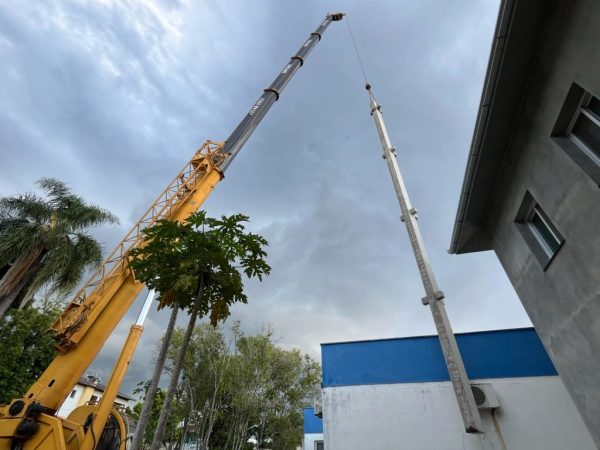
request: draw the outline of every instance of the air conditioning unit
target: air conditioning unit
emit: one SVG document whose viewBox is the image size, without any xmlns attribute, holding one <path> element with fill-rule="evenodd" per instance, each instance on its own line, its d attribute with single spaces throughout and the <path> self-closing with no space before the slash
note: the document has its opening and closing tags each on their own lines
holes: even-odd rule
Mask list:
<svg viewBox="0 0 600 450">
<path fill-rule="evenodd" d="M 322 403 L 321 398 L 315 398 L 314 403 L 314 412 L 315 416 L 322 418 Z"/>
<path fill-rule="evenodd" d="M 476 405 L 480 409 L 495 409 L 500 407 L 500 405 L 496 394 L 493 389 L 492 385 L 488 383 L 479 383 L 477 384 L 472 384 L 471 387 L 475 400 Z"/>
</svg>

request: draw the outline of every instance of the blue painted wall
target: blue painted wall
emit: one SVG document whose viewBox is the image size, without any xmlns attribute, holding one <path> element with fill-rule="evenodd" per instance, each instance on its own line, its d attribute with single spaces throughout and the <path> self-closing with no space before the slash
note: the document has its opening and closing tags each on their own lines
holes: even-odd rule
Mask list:
<svg viewBox="0 0 600 450">
<path fill-rule="evenodd" d="M 323 426 L 322 419 L 314 415 L 314 408 L 304 408 L 303 412 L 304 418 L 304 434 L 313 433 L 323 433 Z"/>
<path fill-rule="evenodd" d="M 418 337 L 328 344 L 321 344 L 323 383 L 324 387 L 352 385 L 447 381 L 449 377 L 437 336 Z M 522 377 L 558 375 L 553 365 L 533 328 L 516 329 L 457 334 L 456 338 L 470 379 Z"/>
</svg>

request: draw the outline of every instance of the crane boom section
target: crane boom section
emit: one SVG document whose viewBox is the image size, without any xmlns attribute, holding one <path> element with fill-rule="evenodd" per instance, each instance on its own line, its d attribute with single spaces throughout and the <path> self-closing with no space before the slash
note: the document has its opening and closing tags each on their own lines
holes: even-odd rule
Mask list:
<svg viewBox="0 0 600 450">
<path fill-rule="evenodd" d="M 47 369 L 25 395 L 28 400 L 38 402 L 48 410 L 55 411 L 69 394 L 73 386 L 91 363 L 143 287 L 135 278 L 128 266 L 129 251 L 143 244 L 142 230 L 162 220 L 184 220 L 201 206 L 217 184 L 223 177 L 223 173 L 241 149 L 295 73 L 303 64 L 304 60 L 319 41 L 328 25 L 333 21 L 341 20 L 344 13 L 328 14 L 298 51 L 256 102 L 224 144 L 207 141 L 171 182 L 96 271 L 53 325 L 52 330 L 55 336 L 59 353 Z"/>
<path fill-rule="evenodd" d="M 37 401 L 51 410 L 56 410 L 70 392 L 73 386 L 90 364 L 144 286 L 135 279 L 128 266 L 128 251 L 141 244 L 142 230 L 162 219 L 182 221 L 199 208 L 222 178 L 222 174 L 218 166 L 225 158 L 221 144 L 207 141 L 172 181 L 106 260 L 57 320 L 52 328 L 57 338 L 59 354 L 27 393 L 26 398 Z"/>
<path fill-rule="evenodd" d="M 296 72 L 303 64 L 304 60 L 315 46 L 320 40 L 325 30 L 332 21 L 340 21 L 344 16 L 343 12 L 334 14 L 329 14 L 316 30 L 314 31 L 279 74 L 268 88 L 264 89 L 263 93 L 249 111 L 225 142 L 224 151 L 228 156 L 220 168 L 225 171 L 239 152 L 247 140 L 256 128 L 271 107 L 279 98 L 282 91 Z"/>
</svg>

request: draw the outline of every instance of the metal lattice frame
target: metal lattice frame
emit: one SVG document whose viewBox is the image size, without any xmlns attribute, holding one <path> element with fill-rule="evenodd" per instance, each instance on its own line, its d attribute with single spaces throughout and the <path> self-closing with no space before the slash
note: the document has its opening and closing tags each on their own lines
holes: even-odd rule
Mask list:
<svg viewBox="0 0 600 450">
<path fill-rule="evenodd" d="M 69 338 L 79 329 L 92 309 L 97 306 L 95 299 L 101 296 L 117 282 L 122 280 L 124 275 L 129 275 L 128 258 L 131 250 L 139 246 L 142 241 L 142 232 L 145 228 L 155 225 L 158 221 L 172 218 L 182 204 L 192 193 L 195 187 L 212 170 L 218 169 L 227 156 L 223 151 L 223 143 L 219 142 L 206 141 L 157 198 L 139 220 L 106 258 L 95 272 L 77 293 L 74 298 L 52 327 L 59 345 L 68 345 Z"/>
</svg>

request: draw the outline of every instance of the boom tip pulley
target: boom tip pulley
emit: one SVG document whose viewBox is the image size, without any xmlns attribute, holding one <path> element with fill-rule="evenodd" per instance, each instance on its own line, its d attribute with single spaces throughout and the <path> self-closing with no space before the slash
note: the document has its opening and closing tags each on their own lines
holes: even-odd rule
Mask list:
<svg viewBox="0 0 600 450">
<path fill-rule="evenodd" d="M 331 19 L 333 21 L 339 21 L 347 14 L 340 12 L 336 12 L 338 13 L 333 13 L 328 15 Z"/>
</svg>

